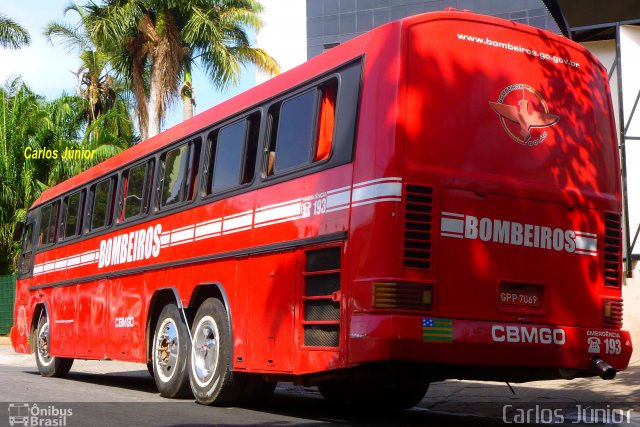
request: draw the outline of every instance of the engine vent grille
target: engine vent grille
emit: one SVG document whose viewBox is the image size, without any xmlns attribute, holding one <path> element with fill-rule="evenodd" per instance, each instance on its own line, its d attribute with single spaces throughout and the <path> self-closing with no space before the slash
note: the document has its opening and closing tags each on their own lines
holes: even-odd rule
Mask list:
<svg viewBox="0 0 640 427">
<path fill-rule="evenodd" d="M 303 306 L 302 324 L 304 340 L 304 346 L 311 347 L 339 347 L 340 339 L 340 320 L 341 296 L 340 292 L 341 274 L 341 246 L 333 246 L 325 248 L 309 250 L 305 253 L 305 260 Z"/>
<path fill-rule="evenodd" d="M 405 188 L 404 207 L 404 229 L 403 252 L 403 264 L 404 268 L 430 269 L 431 265 L 432 241 L 432 220 L 433 198 L 433 187 L 406 184 Z"/>
<path fill-rule="evenodd" d="M 621 269 L 622 247 L 621 219 L 619 214 L 611 212 L 604 212 L 605 231 L 604 236 L 604 286 L 617 287 L 621 286 Z"/>
</svg>

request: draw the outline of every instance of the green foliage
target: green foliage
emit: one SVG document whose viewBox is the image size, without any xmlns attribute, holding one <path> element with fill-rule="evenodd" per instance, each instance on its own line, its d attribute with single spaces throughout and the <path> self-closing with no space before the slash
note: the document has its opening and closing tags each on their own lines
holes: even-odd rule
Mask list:
<svg viewBox="0 0 640 427">
<path fill-rule="evenodd" d="M 253 64 L 259 69 L 270 74 L 277 74 L 280 70 L 277 62 L 263 50 L 251 46 L 246 31 L 259 31 L 261 24 L 258 14 L 263 10 L 261 4 L 254 0 L 104 0 L 99 4 L 91 2 L 85 6 L 88 15 L 86 21 L 89 32 L 100 48 L 109 54 L 110 61 L 121 77 L 129 81 L 136 100 L 136 112 L 139 128 L 143 139 L 156 133 L 164 119 L 168 106 L 181 96 L 188 101 L 186 105 L 193 104 L 193 90 L 190 74 L 193 65 L 200 65 L 215 86 L 222 89 L 238 83 L 242 65 Z"/>
<path fill-rule="evenodd" d="M 133 128 L 125 102 L 116 102 L 113 108 L 102 114 L 87 127 L 87 100 L 81 97 L 64 95 L 50 102 L 32 92 L 21 80 L 17 79 L 0 88 L 0 275 L 12 273 L 19 248 L 11 239 L 15 222 L 25 220 L 27 210 L 43 191 L 124 150 L 135 140 Z M 62 160 L 61 156 L 65 149 L 96 149 L 96 156 L 86 160 Z M 31 153 L 40 149 L 57 151 L 59 158 L 29 158 Z"/>
<path fill-rule="evenodd" d="M 3 14 L 0 14 L 0 48 L 17 49 L 30 44 L 31 40 L 27 31 L 17 23 Z"/>
</svg>

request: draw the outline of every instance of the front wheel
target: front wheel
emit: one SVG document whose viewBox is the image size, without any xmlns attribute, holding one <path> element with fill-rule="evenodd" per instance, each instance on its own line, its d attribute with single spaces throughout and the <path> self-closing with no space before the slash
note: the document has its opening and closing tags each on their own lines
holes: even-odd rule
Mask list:
<svg viewBox="0 0 640 427">
<path fill-rule="evenodd" d="M 209 298 L 202 303 L 197 312 L 192 327 L 193 342 L 189 362 L 189 375 L 192 392 L 199 403 L 207 405 L 229 405 L 238 402 L 244 389 L 247 376 L 232 371 L 232 342 L 225 308 L 221 301 L 215 298 Z"/>
<path fill-rule="evenodd" d="M 49 319 L 44 313 L 39 320 L 37 329 L 36 346 L 36 351 L 35 351 L 37 367 L 40 374 L 45 377 L 64 377 L 71 369 L 74 359 L 72 358 L 63 358 L 49 355 L 50 345 L 50 338 Z"/>
<path fill-rule="evenodd" d="M 188 375 L 186 367 L 190 348 L 189 343 L 188 329 L 183 320 L 180 312 L 175 304 L 168 304 L 163 309 L 158 320 L 153 340 L 152 355 L 152 366 L 150 371 L 154 377 L 158 390 L 163 397 L 172 398 L 184 397 L 188 395 L 189 390 Z"/>
</svg>

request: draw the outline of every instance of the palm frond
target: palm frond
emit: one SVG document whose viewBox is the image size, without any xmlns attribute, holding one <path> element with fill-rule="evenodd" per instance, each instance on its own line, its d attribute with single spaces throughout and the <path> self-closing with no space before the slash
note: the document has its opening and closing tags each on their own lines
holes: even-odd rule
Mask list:
<svg viewBox="0 0 640 427">
<path fill-rule="evenodd" d="M 12 49 L 17 49 L 30 44 L 31 40 L 30 36 L 27 30 L 14 21 L 3 14 L 0 14 L 0 47 Z"/>
</svg>

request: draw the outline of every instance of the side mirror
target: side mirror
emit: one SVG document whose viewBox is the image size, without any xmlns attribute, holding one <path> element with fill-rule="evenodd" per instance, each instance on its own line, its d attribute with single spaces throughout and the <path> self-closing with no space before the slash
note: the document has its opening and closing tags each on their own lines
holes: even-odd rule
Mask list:
<svg viewBox="0 0 640 427">
<path fill-rule="evenodd" d="M 21 239 L 24 227 L 24 222 L 20 221 L 15 224 L 13 235 L 13 241 L 18 243 Z"/>
</svg>

